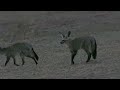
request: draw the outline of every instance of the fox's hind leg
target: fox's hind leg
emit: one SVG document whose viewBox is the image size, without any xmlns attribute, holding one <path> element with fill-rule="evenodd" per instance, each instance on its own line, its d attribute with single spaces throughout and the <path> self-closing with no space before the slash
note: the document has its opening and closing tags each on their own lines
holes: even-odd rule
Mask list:
<svg viewBox="0 0 120 90">
<path fill-rule="evenodd" d="M 5 65 L 5 67 L 10 60 L 10 57 L 7 56 L 7 60 L 6 60 Z"/>
<path fill-rule="evenodd" d="M 34 57 L 28 56 L 27 57 L 31 58 L 35 61 L 36 65 L 38 64 L 36 59 Z"/>
<path fill-rule="evenodd" d="M 87 61 L 85 62 L 89 62 L 91 58 L 91 53 L 87 50 L 85 50 L 88 56 Z"/>
<path fill-rule="evenodd" d="M 88 58 L 86 62 L 89 62 L 91 57 L 91 53 L 89 53 L 88 56 Z"/>
<path fill-rule="evenodd" d="M 14 62 L 14 65 L 18 66 L 20 65 L 16 64 L 16 61 L 15 57 L 12 57 Z"/>
<path fill-rule="evenodd" d="M 32 50 L 34 54 L 34 56 L 38 62 L 39 57 L 38 56 L 35 52 L 33 48 L 32 49 Z"/>
<path fill-rule="evenodd" d="M 36 65 L 38 64 L 38 63 L 34 57 L 30 57 L 35 61 Z"/>
<path fill-rule="evenodd" d="M 24 58 L 24 55 L 21 53 L 20 52 L 20 56 L 22 60 L 22 64 L 23 66 L 25 62 Z"/>
</svg>

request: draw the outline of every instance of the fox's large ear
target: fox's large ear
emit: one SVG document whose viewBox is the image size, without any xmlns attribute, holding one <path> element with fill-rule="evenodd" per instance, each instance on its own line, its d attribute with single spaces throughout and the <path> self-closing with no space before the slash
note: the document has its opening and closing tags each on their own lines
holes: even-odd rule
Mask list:
<svg viewBox="0 0 120 90">
<path fill-rule="evenodd" d="M 65 36 L 65 35 L 60 32 L 59 33 L 63 39 Z"/>
<path fill-rule="evenodd" d="M 71 33 L 71 31 L 68 31 L 68 37 L 70 37 Z"/>
</svg>

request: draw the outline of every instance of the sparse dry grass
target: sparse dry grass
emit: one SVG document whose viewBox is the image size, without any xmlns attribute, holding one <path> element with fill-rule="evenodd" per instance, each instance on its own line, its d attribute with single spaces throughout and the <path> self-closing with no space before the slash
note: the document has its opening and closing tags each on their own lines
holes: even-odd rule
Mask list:
<svg viewBox="0 0 120 90">
<path fill-rule="evenodd" d="M 2 12 L 1 10 L 0 15 L 0 46 L 2 47 L 6 47 L 12 44 L 12 43 L 25 41 L 31 43 L 38 54 L 40 59 L 39 58 L 39 63 L 37 67 L 34 63 L 33 60 L 27 60 L 30 58 L 26 58 L 26 62 L 24 66 L 21 66 L 17 67 L 13 65 L 13 61 L 11 60 L 5 68 L 4 64 L 6 59 L 5 56 L 0 55 L 0 78 L 7 79 L 11 78 L 16 79 L 52 79 L 50 78 L 57 79 L 97 79 L 95 78 L 102 79 L 107 79 L 120 78 L 120 44 L 120 22 L 119 20 L 120 16 L 120 12 L 86 12 L 88 11 L 82 12 L 74 12 L 76 11 L 69 12 L 65 11 L 59 12 L 52 11 L 52 12 L 43 11 L 39 12 Z M 91 60 L 87 65 L 85 62 L 87 58 L 87 57 L 84 51 L 80 50 L 76 57 L 75 58 L 75 65 L 70 66 L 70 54 L 68 48 L 67 48 L 59 43 L 61 39 L 59 35 L 58 31 L 66 32 L 71 29 L 73 38 L 76 37 L 86 35 L 91 35 L 95 37 L 97 41 L 98 45 L 98 56 L 96 60 Z M 17 63 L 21 64 L 21 60 L 18 55 L 17 59 Z"/>
</svg>

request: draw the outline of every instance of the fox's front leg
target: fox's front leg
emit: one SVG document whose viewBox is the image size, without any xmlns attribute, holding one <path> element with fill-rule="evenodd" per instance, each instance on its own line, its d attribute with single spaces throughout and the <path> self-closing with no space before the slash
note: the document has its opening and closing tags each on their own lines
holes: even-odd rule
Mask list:
<svg viewBox="0 0 120 90">
<path fill-rule="evenodd" d="M 74 57 L 76 56 L 77 52 L 78 51 L 71 51 L 71 65 L 75 64 L 74 63 Z"/>
<path fill-rule="evenodd" d="M 5 63 L 5 67 L 6 66 L 10 59 L 10 57 L 7 57 L 7 59 Z"/>
</svg>

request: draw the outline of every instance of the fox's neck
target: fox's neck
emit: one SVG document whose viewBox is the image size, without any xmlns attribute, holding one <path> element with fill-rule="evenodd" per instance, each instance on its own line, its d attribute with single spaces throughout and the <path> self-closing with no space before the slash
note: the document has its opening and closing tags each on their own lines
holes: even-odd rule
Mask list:
<svg viewBox="0 0 120 90">
<path fill-rule="evenodd" d="M 71 43 L 72 39 L 70 39 L 66 41 L 65 44 L 69 47 L 71 47 Z"/>
</svg>

